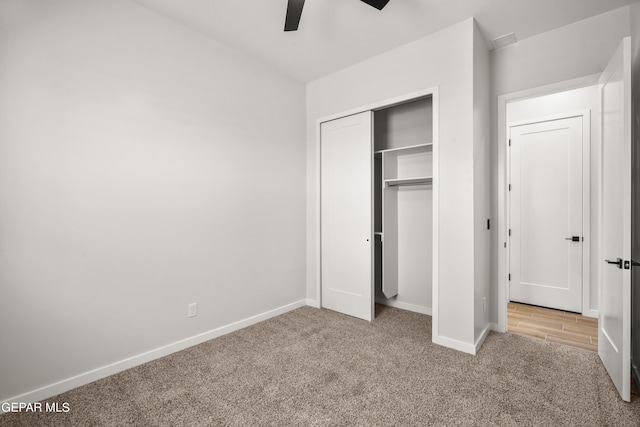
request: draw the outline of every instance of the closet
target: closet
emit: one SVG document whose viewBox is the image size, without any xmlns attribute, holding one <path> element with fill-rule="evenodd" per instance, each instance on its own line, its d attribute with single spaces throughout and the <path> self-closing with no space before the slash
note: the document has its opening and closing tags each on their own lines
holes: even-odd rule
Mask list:
<svg viewBox="0 0 640 427">
<path fill-rule="evenodd" d="M 320 147 L 320 262 L 321 306 L 367 320 L 373 320 L 375 302 L 430 314 L 432 285 L 432 217 L 434 118 L 432 94 L 321 122 L 319 131 Z"/>
<path fill-rule="evenodd" d="M 428 97 L 379 110 L 374 112 L 374 168 L 377 179 L 374 183 L 374 222 L 376 226 L 375 264 L 376 300 L 383 303 L 390 299 L 404 301 L 401 308 L 409 306 L 429 308 L 431 299 L 431 251 L 433 156 L 432 98 Z"/>
</svg>

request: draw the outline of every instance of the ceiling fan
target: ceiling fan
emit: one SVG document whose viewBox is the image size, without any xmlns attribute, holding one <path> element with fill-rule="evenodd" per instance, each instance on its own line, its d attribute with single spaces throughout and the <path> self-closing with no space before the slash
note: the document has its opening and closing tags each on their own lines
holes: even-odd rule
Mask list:
<svg viewBox="0 0 640 427">
<path fill-rule="evenodd" d="M 305 0 L 288 0 L 287 11 L 286 15 L 284 31 L 297 31 L 300 20 Z M 381 11 L 387 4 L 390 0 L 360 0 L 365 3 Z"/>
</svg>

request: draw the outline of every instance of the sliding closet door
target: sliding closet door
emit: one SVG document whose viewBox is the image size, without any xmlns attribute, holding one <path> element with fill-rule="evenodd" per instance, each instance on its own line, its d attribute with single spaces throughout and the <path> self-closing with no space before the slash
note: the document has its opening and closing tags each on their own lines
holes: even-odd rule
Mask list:
<svg viewBox="0 0 640 427">
<path fill-rule="evenodd" d="M 329 309 L 370 321 L 373 317 L 373 285 L 372 262 L 373 257 L 372 202 L 372 129 L 371 112 L 366 112 L 322 123 L 320 130 L 321 189 L 320 193 L 321 215 L 321 272 L 322 306 Z"/>
</svg>

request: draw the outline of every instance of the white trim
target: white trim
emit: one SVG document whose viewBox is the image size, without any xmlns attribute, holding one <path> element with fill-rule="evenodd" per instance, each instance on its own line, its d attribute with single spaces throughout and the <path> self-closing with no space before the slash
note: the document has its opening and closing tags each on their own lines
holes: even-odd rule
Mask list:
<svg viewBox="0 0 640 427">
<path fill-rule="evenodd" d="M 456 350 L 472 355 L 476 355 L 477 349 L 475 344 L 471 344 L 454 339 L 442 336 L 433 335 L 432 339 L 433 343 Z M 435 316 L 434 321 L 435 323 Z"/>
<path fill-rule="evenodd" d="M 317 299 L 313 299 L 307 298 L 306 301 L 306 305 L 315 308 L 320 308 L 320 303 Z"/>
<path fill-rule="evenodd" d="M 475 343 L 475 349 L 474 356 L 479 351 L 486 338 L 492 329 L 492 324 L 488 323 L 483 330 L 481 334 L 478 338 Z"/>
<path fill-rule="evenodd" d="M 186 338 L 164 346 L 103 366 L 48 385 L 13 397 L 5 400 L 0 403 L 11 402 L 36 402 L 87 384 L 168 355 L 207 341 L 264 321 L 268 319 L 307 305 L 305 300 L 300 300 L 229 324 L 221 327 Z"/>
<path fill-rule="evenodd" d="M 315 229 L 316 233 L 316 260 L 316 297 L 319 307 L 322 307 L 321 290 L 321 196 L 320 156 L 321 123 L 364 112 L 377 110 L 427 96 L 432 96 L 433 124 L 433 179 L 432 183 L 433 191 L 433 249 L 433 276 L 432 287 L 435 298 L 437 283 L 437 217 L 438 200 L 437 179 L 438 139 L 439 135 L 438 116 L 438 87 L 435 86 L 373 103 L 368 105 L 325 116 L 316 120 L 316 142 L 315 146 L 316 164 L 316 203 L 315 207 L 316 219 Z"/>
<path fill-rule="evenodd" d="M 316 234 L 315 238 L 316 246 L 316 257 L 315 261 L 316 275 L 316 299 L 319 308 L 322 307 L 321 278 L 321 226 L 321 153 L 320 149 L 321 131 L 320 122 L 316 122 L 316 140 L 315 149 L 316 167 L 315 180 L 316 184 L 315 195 L 315 208 L 316 212 L 315 221 L 316 221 L 315 228 Z"/>
<path fill-rule="evenodd" d="M 375 279 L 376 275 L 375 250 L 375 231 L 375 202 L 376 198 L 375 191 L 376 193 L 375 170 L 375 144 L 374 137 L 375 133 L 374 122 L 374 116 L 373 111 L 370 111 L 368 115 L 370 125 L 369 136 L 370 134 L 369 147 L 370 155 L 369 160 L 370 208 L 370 237 L 371 242 L 370 249 L 370 289 L 369 293 L 371 297 L 369 321 L 372 322 L 375 318 L 375 300 L 376 296 Z"/>
<path fill-rule="evenodd" d="M 598 310 L 589 309 L 583 311 L 582 316 L 586 317 L 597 318 L 598 318 Z"/>
<path fill-rule="evenodd" d="M 591 236 L 591 177 L 591 165 L 593 153 L 591 151 L 592 140 L 591 136 L 592 126 L 592 110 L 586 110 L 583 115 L 583 214 L 583 243 L 582 247 L 583 265 L 582 278 L 583 282 L 582 293 L 582 313 L 583 315 L 590 311 L 591 307 L 591 295 L 590 291 L 591 287 L 591 253 L 592 241 L 597 241 L 597 236 Z"/>
<path fill-rule="evenodd" d="M 440 144 L 439 137 L 439 87 L 433 88 L 433 143 L 432 150 L 433 154 L 432 175 L 433 175 L 432 182 L 432 254 L 432 341 L 437 343 L 434 337 L 439 337 L 439 168 L 439 148 Z"/>
<path fill-rule="evenodd" d="M 377 303 L 404 310 L 432 316 L 432 309 L 429 307 L 412 304 L 395 300 L 396 299 L 387 299 L 383 297 L 376 297 L 376 303 Z"/>
<path fill-rule="evenodd" d="M 503 247 L 506 240 L 508 226 L 507 222 L 508 216 L 508 209 L 506 188 L 507 168 L 508 163 L 506 159 L 507 135 L 506 110 L 507 103 L 579 88 L 597 85 L 600 74 L 594 74 L 580 78 L 498 96 L 497 108 L 498 120 L 498 216 L 497 229 L 498 233 L 497 244 L 498 262 L 496 279 L 498 286 L 498 315 L 497 332 L 507 332 L 507 303 L 509 299 L 507 282 L 508 268 L 508 248 Z"/>
</svg>

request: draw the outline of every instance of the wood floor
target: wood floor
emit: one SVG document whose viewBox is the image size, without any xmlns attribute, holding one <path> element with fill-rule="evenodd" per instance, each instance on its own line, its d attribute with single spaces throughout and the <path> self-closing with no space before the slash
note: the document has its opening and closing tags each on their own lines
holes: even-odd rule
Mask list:
<svg viewBox="0 0 640 427">
<path fill-rule="evenodd" d="M 507 327 L 509 332 L 532 337 L 539 339 L 560 343 L 597 352 L 598 338 L 598 323 L 596 318 L 583 317 L 579 314 L 518 303 L 510 302 L 508 306 L 508 323 Z"/>
</svg>

